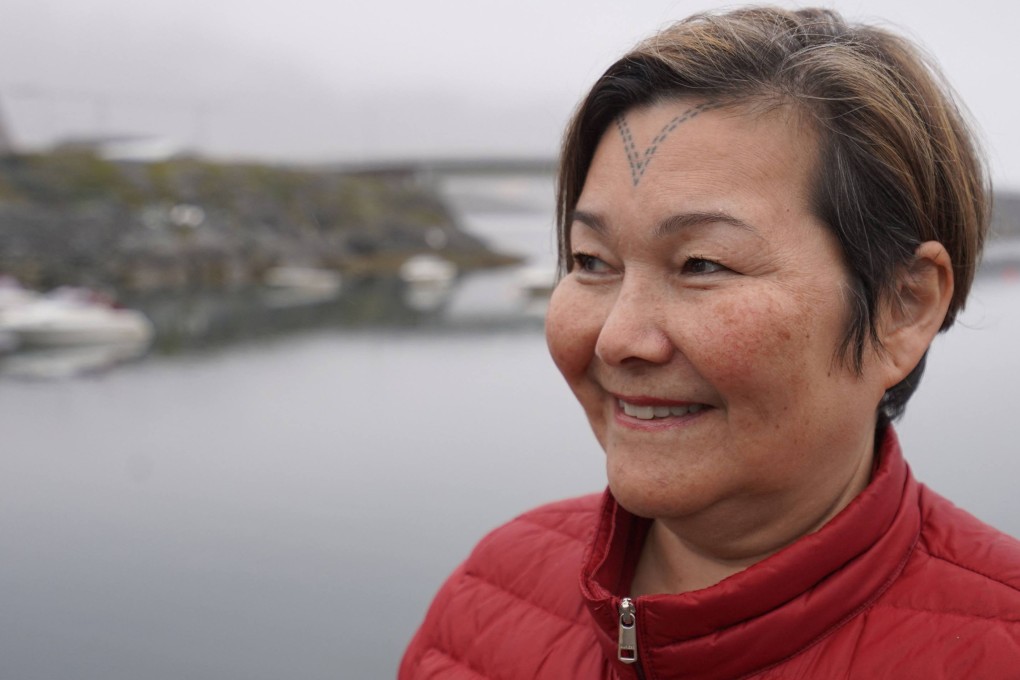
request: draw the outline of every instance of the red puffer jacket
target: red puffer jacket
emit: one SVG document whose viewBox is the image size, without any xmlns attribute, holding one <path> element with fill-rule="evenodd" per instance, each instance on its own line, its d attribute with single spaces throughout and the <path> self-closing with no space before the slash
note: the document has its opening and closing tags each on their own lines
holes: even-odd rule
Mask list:
<svg viewBox="0 0 1020 680">
<path fill-rule="evenodd" d="M 403 659 L 399 679 L 555 679 L 642 678 L 649 680 L 690 678 L 907 679 L 1020 679 L 1020 542 L 983 524 L 912 479 L 890 427 L 879 452 L 879 463 L 869 487 L 821 530 L 712 587 L 679 595 L 660 595 L 635 598 L 635 626 L 624 630 L 636 639 L 637 664 L 618 661 L 621 607 L 649 521 L 623 511 L 608 493 L 558 503 L 527 513 L 487 536 L 443 586 Z"/>
</svg>

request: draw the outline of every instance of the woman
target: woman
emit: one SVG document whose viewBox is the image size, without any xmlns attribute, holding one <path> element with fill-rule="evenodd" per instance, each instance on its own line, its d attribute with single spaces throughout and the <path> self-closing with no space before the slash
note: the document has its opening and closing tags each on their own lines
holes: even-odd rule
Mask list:
<svg viewBox="0 0 1020 680">
<path fill-rule="evenodd" d="M 945 89 L 908 42 L 876 28 L 848 24 L 831 11 L 751 8 L 691 18 L 649 39 L 608 69 L 582 103 L 566 134 L 559 185 L 559 240 L 563 273 L 547 313 L 547 336 L 551 354 L 586 413 L 606 456 L 609 488 L 604 497 L 569 500 L 530 512 L 489 535 L 443 587 L 403 660 L 400 678 L 1020 678 L 1020 544 L 971 517 L 912 480 L 891 425 L 918 384 L 930 343 L 964 305 L 986 230 L 988 190 L 970 132 Z"/>
</svg>

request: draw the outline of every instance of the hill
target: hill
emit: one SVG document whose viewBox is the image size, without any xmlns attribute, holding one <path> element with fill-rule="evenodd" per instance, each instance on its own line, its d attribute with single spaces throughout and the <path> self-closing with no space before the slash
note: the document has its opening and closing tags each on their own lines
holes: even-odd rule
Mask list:
<svg viewBox="0 0 1020 680">
<path fill-rule="evenodd" d="M 418 252 L 437 252 L 466 268 L 504 263 L 507 259 L 487 250 L 479 240 L 464 233 L 436 193 L 412 173 L 376 174 L 217 162 L 188 158 L 149 163 L 115 163 L 84 150 L 66 150 L 45 154 L 0 157 L 0 272 L 13 275 L 32 287 L 47 288 L 63 284 L 96 286 L 121 291 L 240 286 L 259 281 L 266 270 L 279 264 L 302 264 L 362 275 L 393 270 L 407 257 Z"/>
</svg>

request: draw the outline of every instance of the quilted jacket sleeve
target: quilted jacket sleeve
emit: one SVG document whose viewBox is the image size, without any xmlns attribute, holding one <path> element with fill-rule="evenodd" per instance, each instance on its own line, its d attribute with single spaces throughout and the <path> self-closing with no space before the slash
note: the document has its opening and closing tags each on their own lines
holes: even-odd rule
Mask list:
<svg viewBox="0 0 1020 680">
<path fill-rule="evenodd" d="M 405 653 L 398 671 L 398 680 L 415 680 L 428 677 L 437 677 L 435 672 L 441 672 L 440 668 L 434 668 L 430 671 L 426 670 L 425 665 L 435 666 L 444 664 L 457 665 L 456 659 L 442 657 L 440 639 L 440 621 L 465 573 L 466 563 L 460 565 L 448 578 L 441 587 L 430 606 L 423 623 L 413 637 Z M 426 655 L 440 658 L 431 658 L 426 665 Z"/>
<path fill-rule="evenodd" d="M 487 534 L 441 587 L 404 656 L 397 680 L 480 680 L 484 678 L 527 679 L 601 678 L 602 657 L 578 583 L 581 560 L 602 494 L 552 503 L 521 515 Z"/>
</svg>

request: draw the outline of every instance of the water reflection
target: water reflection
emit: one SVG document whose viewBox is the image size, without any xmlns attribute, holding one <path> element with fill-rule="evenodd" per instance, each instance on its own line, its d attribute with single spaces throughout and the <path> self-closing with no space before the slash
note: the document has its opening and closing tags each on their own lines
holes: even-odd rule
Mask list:
<svg viewBox="0 0 1020 680">
<path fill-rule="evenodd" d="M 398 277 L 365 278 L 344 283 L 343 291 L 333 299 L 301 299 L 299 304 L 282 304 L 277 290 L 268 296 L 264 290 L 231 291 L 190 295 L 160 295 L 138 296 L 127 299 L 126 304 L 145 312 L 156 326 L 155 353 L 172 354 L 290 335 L 297 332 L 328 328 L 428 329 L 448 331 L 532 327 L 536 318 L 525 303 L 530 300 L 516 286 L 516 270 L 508 268 L 462 274 L 448 282 L 407 282 Z"/>
<path fill-rule="evenodd" d="M 0 375 L 13 378 L 36 379 L 63 379 L 81 375 L 100 373 L 108 371 L 119 365 L 140 359 L 147 355 L 149 348 L 148 344 L 138 343 L 109 343 L 77 346 L 26 350 L 14 353 L 0 360 Z"/>
</svg>

